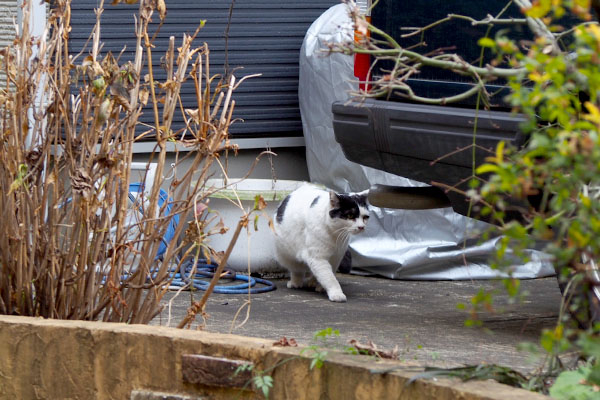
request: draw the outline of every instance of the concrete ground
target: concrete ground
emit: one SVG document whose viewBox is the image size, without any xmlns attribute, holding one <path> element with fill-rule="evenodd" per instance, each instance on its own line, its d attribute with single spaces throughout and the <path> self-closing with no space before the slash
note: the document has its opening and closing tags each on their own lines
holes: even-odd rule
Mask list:
<svg viewBox="0 0 600 400">
<path fill-rule="evenodd" d="M 353 338 L 365 343 L 370 340 L 380 348 L 391 349 L 397 345 L 403 360 L 417 360 L 425 364 L 451 367 L 461 364 L 490 363 L 505 365 L 524 371 L 534 370 L 540 364 L 532 362 L 530 354 L 517 350 L 517 344 L 524 342 L 538 342 L 541 329 L 552 327 L 557 318 L 561 297 L 555 277 L 522 281 L 522 288 L 531 294 L 523 301 L 512 305 L 498 281 L 402 281 L 373 277 L 338 274 L 338 278 L 348 299 L 348 303 L 333 303 L 328 301 L 325 295 L 313 291 L 288 289 L 283 279 L 274 280 L 278 290 L 267 293 L 252 295 L 249 318 L 243 326 L 237 327 L 246 317 L 246 308 L 239 313 L 235 329 L 231 330 L 233 318 L 240 308 L 248 299 L 248 295 L 233 295 L 215 294 L 210 298 L 206 310 L 208 314 L 203 329 L 211 332 L 230 333 L 277 340 L 282 337 L 293 338 L 301 345 L 314 344 L 313 333 L 328 327 L 339 330 L 341 336 L 337 343 L 341 345 Z M 468 303 L 473 295 L 482 287 L 488 289 L 499 288 L 499 293 L 494 299 L 494 307 L 501 312 L 482 315 L 485 329 L 464 327 L 466 313 L 456 308 L 457 303 Z M 175 326 L 184 316 L 192 298 L 199 299 L 202 293 L 181 292 L 177 297 L 170 291 L 164 300 L 166 308 L 152 323 Z"/>
</svg>

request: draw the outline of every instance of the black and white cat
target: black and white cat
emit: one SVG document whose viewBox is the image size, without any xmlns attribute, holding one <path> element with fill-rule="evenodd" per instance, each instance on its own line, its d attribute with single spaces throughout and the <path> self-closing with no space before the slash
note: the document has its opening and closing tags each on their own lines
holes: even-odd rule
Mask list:
<svg viewBox="0 0 600 400">
<path fill-rule="evenodd" d="M 277 210 L 274 223 L 276 256 L 279 264 L 289 270 L 291 276 L 287 288 L 315 287 L 317 291 L 325 290 L 330 301 L 345 302 L 346 298 L 334 274 L 338 267 L 348 246 L 349 235 L 364 231 L 368 218 L 367 191 L 358 193 L 339 194 L 308 184 L 304 184 L 289 195 L 282 201 Z M 313 275 L 305 280 L 306 271 Z"/>
</svg>

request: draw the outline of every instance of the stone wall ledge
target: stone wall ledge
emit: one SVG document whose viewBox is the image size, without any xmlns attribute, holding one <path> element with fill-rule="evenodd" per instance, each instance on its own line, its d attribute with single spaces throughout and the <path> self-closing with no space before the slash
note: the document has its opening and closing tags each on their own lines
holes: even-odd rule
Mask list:
<svg viewBox="0 0 600 400">
<path fill-rule="evenodd" d="M 0 315 L 0 397 L 30 399 L 118 399 L 145 398 L 155 392 L 156 398 L 191 399 L 261 399 L 263 394 L 252 390 L 250 385 L 244 390 L 226 385 L 214 386 L 186 382 L 183 377 L 182 355 L 200 355 L 252 363 L 257 371 L 282 363 L 271 372 L 275 383 L 270 392 L 270 399 L 335 399 L 346 400 L 350 399 L 471 400 L 522 400 L 548 399 L 544 396 L 506 386 L 493 381 L 478 381 L 464 382 L 449 379 L 419 380 L 409 385 L 405 383 L 419 371 L 420 366 L 413 362 L 375 360 L 373 357 L 348 355 L 329 352 L 322 368 L 310 370 L 308 352 L 301 355 L 301 348 L 272 346 L 274 341 L 241 336 L 153 326 L 80 321 L 68 321 Z"/>
</svg>

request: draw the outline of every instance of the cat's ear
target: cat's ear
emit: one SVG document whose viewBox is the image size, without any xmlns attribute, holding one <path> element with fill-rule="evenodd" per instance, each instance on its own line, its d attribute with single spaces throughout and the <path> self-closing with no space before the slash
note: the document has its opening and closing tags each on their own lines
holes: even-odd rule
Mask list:
<svg viewBox="0 0 600 400">
<path fill-rule="evenodd" d="M 367 205 L 368 203 L 368 199 L 369 189 L 359 192 L 357 192 L 356 195 L 358 199 L 358 202 L 362 205 Z"/>
<path fill-rule="evenodd" d="M 352 196 L 355 200 L 360 206 L 367 207 L 368 205 L 368 199 L 369 189 L 359 192 L 352 193 Z"/>
<path fill-rule="evenodd" d="M 338 196 L 335 192 L 331 191 L 329 192 L 330 198 L 330 202 L 331 208 L 339 208 L 340 204 L 340 201 Z"/>
</svg>

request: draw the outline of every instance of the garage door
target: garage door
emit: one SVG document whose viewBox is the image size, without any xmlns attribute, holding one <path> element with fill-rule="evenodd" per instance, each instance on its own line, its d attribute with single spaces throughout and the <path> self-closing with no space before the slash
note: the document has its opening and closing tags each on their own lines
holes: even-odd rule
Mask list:
<svg viewBox="0 0 600 400">
<path fill-rule="evenodd" d="M 158 67 L 160 55 L 165 53 L 169 36 L 175 36 L 179 41 L 183 32 L 193 33 L 200 20 L 206 20 L 206 25 L 201 31 L 197 39 L 197 45 L 207 42 L 211 52 L 211 70 L 215 73 L 223 73 L 226 62 L 229 68 L 244 67 L 235 74 L 239 77 L 247 74 L 262 73 L 262 77 L 249 80 L 243 83 L 235 94 L 236 106 L 235 117 L 241 118 L 246 122 L 234 124 L 231 131 L 236 138 L 302 136 L 297 90 L 299 50 L 308 27 L 325 10 L 340 1 L 332 0 L 294 1 L 290 0 L 238 0 L 234 2 L 226 50 L 225 34 L 228 22 L 231 0 L 192 1 L 168 0 L 168 14 L 155 43 L 157 47 L 152 53 L 157 56 L 153 63 Z M 139 6 L 122 4 L 117 6 L 106 4 L 102 22 L 103 51 L 117 54 L 126 46 L 124 59 L 131 59 L 135 41 L 134 36 L 133 16 Z M 97 0 L 77 0 L 72 3 L 72 52 L 77 53 L 84 47 L 93 29 L 95 18 L 93 10 L 97 5 Z M 187 85 L 182 94 L 184 107 L 193 107 L 195 98 L 192 85 Z M 183 125 L 179 114 L 174 123 L 174 129 Z M 144 121 L 151 123 L 150 115 L 146 111 Z"/>
</svg>

